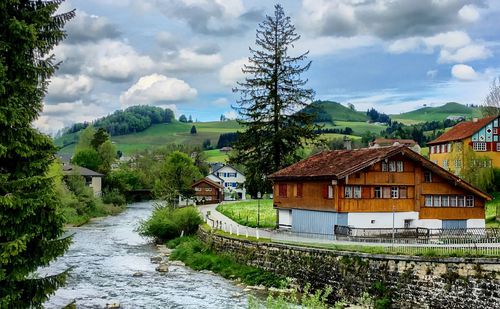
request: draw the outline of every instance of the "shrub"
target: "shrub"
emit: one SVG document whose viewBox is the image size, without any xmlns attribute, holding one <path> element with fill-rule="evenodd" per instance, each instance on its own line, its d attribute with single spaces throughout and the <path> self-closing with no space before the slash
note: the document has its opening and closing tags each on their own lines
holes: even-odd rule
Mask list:
<svg viewBox="0 0 500 309">
<path fill-rule="evenodd" d="M 185 235 L 195 234 L 199 226 L 203 221 L 197 210 L 193 207 L 176 208 L 170 207 L 157 207 L 153 212 L 151 216 L 148 220 L 141 222 L 138 231 L 142 236 L 153 237 L 160 241 L 169 240 L 177 237 L 181 235 L 183 230 Z"/>
<path fill-rule="evenodd" d="M 113 204 L 119 206 L 125 205 L 126 204 L 126 200 L 125 195 L 121 194 L 119 190 L 115 188 L 110 191 L 107 191 L 103 193 L 102 197 L 102 201 L 107 204 Z"/>
</svg>

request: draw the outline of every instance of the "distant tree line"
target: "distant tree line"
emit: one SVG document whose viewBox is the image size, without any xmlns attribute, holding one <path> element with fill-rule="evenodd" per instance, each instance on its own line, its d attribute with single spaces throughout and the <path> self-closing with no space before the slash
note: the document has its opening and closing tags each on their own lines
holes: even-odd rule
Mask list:
<svg viewBox="0 0 500 309">
<path fill-rule="evenodd" d="M 445 129 L 455 125 L 460 121 L 454 121 L 447 119 L 443 121 L 432 121 L 408 126 L 396 121 L 391 122 L 391 124 L 380 134 L 387 138 L 412 139 L 422 146 L 426 146 L 427 142 L 434 140 L 442 134 L 443 134 Z M 426 135 L 425 132 L 429 132 Z"/>
<path fill-rule="evenodd" d="M 381 113 L 377 111 L 373 108 L 372 108 L 367 111 L 367 115 L 369 119 L 370 122 L 375 122 L 391 124 L 391 120 L 389 116 L 387 114 Z"/>
<path fill-rule="evenodd" d="M 112 136 L 123 135 L 143 131 L 154 124 L 165 123 L 170 123 L 174 117 L 174 113 L 169 109 L 163 109 L 158 107 L 148 106 L 133 106 L 123 110 L 118 110 L 110 115 L 100 118 L 91 123 L 77 123 L 64 130 L 63 135 L 77 132 L 86 128 L 91 124 L 96 128 L 103 128 Z"/>
<path fill-rule="evenodd" d="M 220 135 L 216 148 L 220 149 L 221 148 L 225 147 L 229 147 L 233 146 L 234 142 L 238 139 L 238 133 L 234 132 L 230 133 L 224 133 Z"/>
<path fill-rule="evenodd" d="M 349 127 L 344 127 L 346 128 L 336 128 L 318 129 L 314 131 L 317 134 L 334 133 L 339 134 L 352 135 L 353 131 L 353 129 Z"/>
</svg>

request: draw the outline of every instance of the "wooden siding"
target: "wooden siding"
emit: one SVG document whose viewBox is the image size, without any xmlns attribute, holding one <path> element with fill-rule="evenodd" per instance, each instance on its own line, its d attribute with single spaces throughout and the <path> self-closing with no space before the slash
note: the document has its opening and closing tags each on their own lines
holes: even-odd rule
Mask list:
<svg viewBox="0 0 500 309">
<path fill-rule="evenodd" d="M 218 188 L 209 184 L 205 182 L 202 182 L 193 187 L 195 191 L 195 196 L 198 200 L 203 198 L 207 199 L 207 197 L 211 197 L 211 201 L 207 201 L 207 203 L 216 203 L 221 201 L 222 200 L 221 195 L 222 195 Z M 207 191 L 206 188 L 211 188 L 211 191 Z M 196 191 L 196 188 L 198 188 L 202 191 Z"/>
<path fill-rule="evenodd" d="M 416 163 L 400 155 L 392 158 L 387 161 L 403 161 L 404 167 L 402 172 L 382 172 L 382 163 L 380 162 L 369 167 L 344 179 L 339 180 L 337 184 L 333 186 L 333 199 L 324 198 L 325 186 L 331 185 L 331 181 L 303 181 L 302 197 L 296 197 L 296 181 L 282 182 L 276 181 L 274 187 L 274 204 L 276 208 L 351 212 L 392 212 L 394 207 L 397 212 L 421 211 L 421 219 L 463 219 L 484 218 L 484 199 L 475 195 L 475 207 L 432 208 L 424 206 L 424 195 L 471 195 L 471 193 L 432 173 L 432 182 L 424 182 L 424 175 L 425 169 Z M 375 198 L 374 191 L 375 186 L 388 187 L 407 187 L 407 198 Z M 344 198 L 344 186 L 361 186 L 361 198 Z M 287 197 L 280 197 L 278 193 L 279 184 L 287 183 Z"/>
</svg>

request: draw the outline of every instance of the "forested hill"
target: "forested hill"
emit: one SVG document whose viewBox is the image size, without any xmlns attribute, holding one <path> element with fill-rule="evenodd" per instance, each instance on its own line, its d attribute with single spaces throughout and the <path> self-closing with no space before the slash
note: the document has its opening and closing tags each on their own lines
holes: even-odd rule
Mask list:
<svg viewBox="0 0 500 309">
<path fill-rule="evenodd" d="M 112 136 L 116 136 L 129 134 L 143 131 L 150 127 L 151 125 L 165 123 L 171 123 L 175 116 L 172 110 L 168 109 L 163 109 L 159 107 L 149 106 L 133 106 L 123 110 L 118 110 L 107 116 L 98 119 L 90 123 L 86 122 L 73 124 L 71 127 L 63 129 L 62 133 L 56 139 L 56 143 L 60 146 L 65 146 L 73 143 L 77 141 L 78 132 L 84 129 L 91 124 L 97 128 L 104 128 Z"/>
<path fill-rule="evenodd" d="M 481 112 L 479 106 L 464 105 L 459 103 L 453 102 L 449 102 L 441 106 L 433 107 L 425 107 L 415 110 L 404 113 L 391 115 L 389 116 L 394 120 L 412 120 L 416 122 L 431 121 L 440 121 L 445 119 L 449 116 L 462 116 L 466 118 L 481 117 Z"/>
<path fill-rule="evenodd" d="M 369 120 L 365 112 L 356 111 L 353 105 L 351 108 L 350 108 L 343 105 L 337 102 L 329 101 L 323 101 L 319 100 L 312 103 L 313 108 L 306 107 L 304 111 L 313 111 L 317 113 L 317 116 L 315 122 L 322 122 L 345 121 L 357 121 L 363 122 Z"/>
</svg>

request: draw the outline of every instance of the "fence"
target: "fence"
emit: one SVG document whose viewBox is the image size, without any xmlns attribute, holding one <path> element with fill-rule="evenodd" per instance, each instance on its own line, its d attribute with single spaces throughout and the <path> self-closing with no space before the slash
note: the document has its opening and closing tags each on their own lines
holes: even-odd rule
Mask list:
<svg viewBox="0 0 500 309">
<path fill-rule="evenodd" d="M 356 242 L 389 243 L 416 244 L 475 244 L 482 243 L 487 244 L 500 243 L 500 228 L 468 228 L 446 229 L 410 228 L 354 228 L 346 226 L 340 226 L 338 225 L 334 227 L 334 232 L 337 240 L 351 241 Z"/>
</svg>

